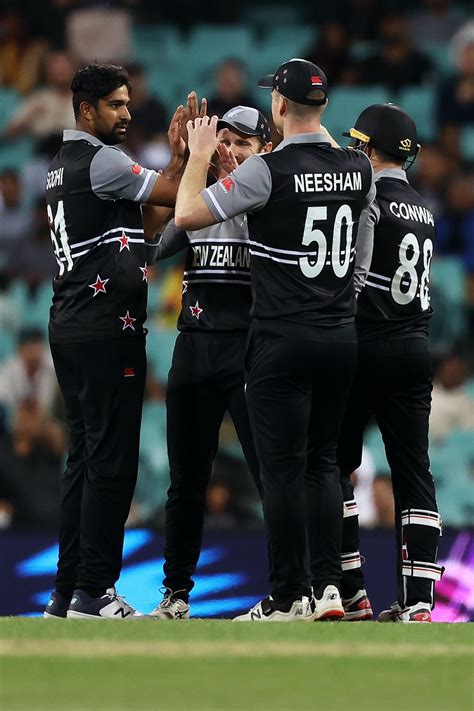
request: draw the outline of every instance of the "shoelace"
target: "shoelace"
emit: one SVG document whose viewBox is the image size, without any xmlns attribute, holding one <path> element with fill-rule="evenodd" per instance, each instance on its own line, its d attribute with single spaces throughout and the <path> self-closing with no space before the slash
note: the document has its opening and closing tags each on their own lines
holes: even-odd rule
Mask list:
<svg viewBox="0 0 474 711">
<path fill-rule="evenodd" d="M 112 598 L 112 599 L 116 600 L 121 604 L 130 609 L 133 613 L 137 613 L 137 610 L 125 600 L 124 596 L 119 595 L 116 591 L 113 587 L 110 592 L 106 594 Z"/>
<path fill-rule="evenodd" d="M 185 605 L 184 601 L 179 598 L 176 598 L 176 595 L 180 592 L 186 592 L 185 589 L 174 591 L 168 588 L 160 588 L 160 592 L 165 596 L 159 605 L 160 608 L 170 607 L 174 604 L 178 602 L 183 602 Z"/>
</svg>

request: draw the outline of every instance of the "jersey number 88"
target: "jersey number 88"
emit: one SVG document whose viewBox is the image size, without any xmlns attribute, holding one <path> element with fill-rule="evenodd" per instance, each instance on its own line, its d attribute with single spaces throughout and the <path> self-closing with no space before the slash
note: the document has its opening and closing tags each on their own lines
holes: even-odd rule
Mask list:
<svg viewBox="0 0 474 711">
<path fill-rule="evenodd" d="M 422 310 L 427 310 L 429 306 L 429 281 L 430 265 L 433 252 L 433 243 L 431 239 L 426 239 L 423 244 L 423 271 L 419 280 L 416 269 L 420 256 L 420 246 L 417 237 L 412 233 L 408 233 L 404 237 L 400 244 L 399 251 L 399 257 L 400 265 L 396 271 L 391 283 L 391 291 L 392 297 L 397 304 L 405 305 L 411 302 L 415 297 L 419 288 L 419 297 Z M 408 278 L 408 289 L 404 292 L 401 288 L 402 284 L 406 287 L 406 281 L 402 281 L 406 275 Z"/>
</svg>

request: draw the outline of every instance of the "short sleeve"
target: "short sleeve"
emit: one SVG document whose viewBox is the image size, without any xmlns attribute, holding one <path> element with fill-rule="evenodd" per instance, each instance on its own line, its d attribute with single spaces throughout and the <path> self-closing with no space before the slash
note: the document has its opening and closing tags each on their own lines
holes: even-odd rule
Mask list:
<svg viewBox="0 0 474 711">
<path fill-rule="evenodd" d="M 259 156 L 252 156 L 225 178 L 205 189 L 201 192 L 201 196 L 214 217 L 219 223 L 241 214 L 254 212 L 265 206 L 271 194 L 272 186 L 271 173 L 265 161 Z"/>
<path fill-rule="evenodd" d="M 380 209 L 376 200 L 375 200 L 361 212 L 359 220 L 358 230 L 356 242 L 356 252 L 354 280 L 356 294 L 359 294 L 363 287 L 371 264 L 373 250 L 374 234 L 375 227 L 380 219 Z"/>
<path fill-rule="evenodd" d="M 112 146 L 104 146 L 95 155 L 90 166 L 90 176 L 92 191 L 101 199 L 108 200 L 125 199 L 140 203 L 145 203 L 149 196 L 158 177 L 158 173 L 153 170 L 146 169 L 136 163 L 121 150 Z"/>
</svg>

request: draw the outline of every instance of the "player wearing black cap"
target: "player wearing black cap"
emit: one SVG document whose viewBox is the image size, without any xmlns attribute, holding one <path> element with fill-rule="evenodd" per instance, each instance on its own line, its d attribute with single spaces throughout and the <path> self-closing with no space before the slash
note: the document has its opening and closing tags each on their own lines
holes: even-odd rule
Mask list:
<svg viewBox="0 0 474 711">
<path fill-rule="evenodd" d="M 428 339 L 428 323 L 432 313 L 429 291 L 430 266 L 435 238 L 435 228 L 433 216 L 420 196 L 408 183 L 405 170 L 414 160 L 419 149 L 415 124 L 407 114 L 392 104 L 377 104 L 365 109 L 349 132 L 353 147 L 364 150 L 370 158 L 375 172 L 377 196 L 366 218 L 359 224 L 359 235 L 373 235 L 373 255 L 365 286 L 358 299 L 356 322 L 359 343 L 357 368 L 339 441 L 338 455 L 344 499 L 344 514 L 342 567 L 343 571 L 342 589 L 346 620 L 368 619 L 373 615 L 365 590 L 360 558 L 357 508 L 350 476 L 361 463 L 363 434 L 369 420 L 374 415 L 383 437 L 387 457 L 391 470 L 396 512 L 398 601 L 378 618 L 383 621 L 430 622 L 434 582 L 441 577 L 442 569 L 436 562 L 440 523 L 428 454 L 428 424 L 431 404 L 432 370 Z"/>
<path fill-rule="evenodd" d="M 244 364 L 245 346 L 250 320 L 251 293 L 250 284 L 250 258 L 246 214 L 240 214 L 228 220 L 201 230 L 187 232 L 180 229 L 171 221 L 165 229 L 157 250 L 157 259 L 165 259 L 187 248 L 182 297 L 182 308 L 178 322 L 179 334 L 175 346 L 166 394 L 168 451 L 171 481 L 166 506 L 164 565 L 166 592 L 162 601 L 151 614 L 159 619 L 176 620 L 190 617 L 189 594 L 194 585 L 192 579 L 201 551 L 206 491 L 218 446 L 219 432 L 224 415 L 228 410 L 234 423 L 249 468 L 260 492 L 259 464 L 253 441 L 244 392 Z M 237 166 L 253 155 L 271 151 L 270 129 L 266 118 L 255 108 L 238 106 L 228 111 L 217 124 L 221 162 L 229 155 Z"/>
<path fill-rule="evenodd" d="M 263 505 L 271 556 L 272 594 L 238 619 L 264 621 L 341 618 L 344 614 L 338 589 L 341 573 L 342 496 L 336 462 L 337 439 L 352 378 L 356 357 L 354 268 L 356 227 L 363 208 L 371 202 L 375 193 L 371 165 L 363 153 L 332 148 L 319 122 L 327 99 L 327 83 L 323 71 L 311 62 L 295 59 L 285 63 L 262 85 L 272 88 L 272 112 L 275 125 L 285 139 L 275 151 L 263 156 L 253 156 L 227 178 L 204 190 L 207 164 L 216 144 L 216 118 L 198 120 L 190 130 L 190 158 L 177 199 L 176 223 L 185 229 L 196 229 L 247 212 L 250 238 L 252 294 L 252 318 L 246 356 L 248 405 L 260 466 L 264 494 Z M 316 593 L 310 604 L 312 584 Z"/>
<path fill-rule="evenodd" d="M 147 257 L 141 203 L 147 203 L 147 219 L 153 221 L 155 205 L 173 206 L 179 179 L 176 173 L 185 145 L 179 137 L 177 121 L 181 109 L 174 115 L 173 130 L 177 135 L 178 152 L 163 177 L 138 165 L 117 147 L 127 136 L 131 84 L 124 68 L 110 65 L 90 65 L 76 72 L 71 86 L 77 129 L 64 132 L 64 143 L 52 161 L 47 177 L 46 194 L 52 241 L 59 269 L 53 283 L 54 293 L 49 325 L 50 344 L 58 381 L 64 397 L 70 434 L 70 446 L 65 473 L 62 479 L 58 569 L 55 588 L 45 612 L 46 617 L 80 617 L 130 619 L 137 615 L 131 606 L 114 592 L 121 568 L 124 527 L 136 481 L 142 403 L 146 372 L 145 329 L 147 290 Z"/>
</svg>

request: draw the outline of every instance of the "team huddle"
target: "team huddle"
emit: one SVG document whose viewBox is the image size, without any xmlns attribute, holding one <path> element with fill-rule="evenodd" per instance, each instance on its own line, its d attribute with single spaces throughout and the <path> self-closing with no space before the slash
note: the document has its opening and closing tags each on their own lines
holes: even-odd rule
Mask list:
<svg viewBox="0 0 474 711">
<path fill-rule="evenodd" d="M 436 557 L 441 525 L 428 456 L 428 433 L 432 380 L 428 333 L 430 315 L 429 272 L 435 238 L 434 219 L 420 196 L 410 186 L 405 173 L 419 151 L 415 123 L 393 103 L 368 106 L 349 129 L 350 147 L 342 149 L 322 124 L 329 89 L 324 72 L 312 62 L 293 58 L 258 83 L 271 91 L 273 123 L 283 142 L 273 149 L 268 121 L 255 107 L 236 106 L 221 117 L 208 117 L 193 91 L 173 115 L 168 134 L 172 155 L 168 167 L 160 173 L 139 166 L 117 147 L 126 137 L 132 91 L 126 70 L 110 65 L 90 65 L 77 72 L 71 86 L 78 130 L 64 132 L 64 143 L 50 165 L 46 190 L 52 241 L 58 265 L 49 330 L 54 365 L 65 402 L 71 445 L 62 482 L 58 574 L 44 617 L 135 619 L 143 616 L 114 590 L 121 569 L 124 528 L 136 483 L 142 406 L 146 373 L 145 335 L 148 265 L 185 251 L 181 312 L 166 397 L 170 483 L 166 505 L 163 598 L 148 616 L 162 621 L 190 618 L 190 595 L 202 544 L 206 493 L 224 414 L 229 411 L 262 502 L 268 546 L 270 594 L 236 621 L 369 620 L 374 616 L 362 572 L 357 505 L 350 477 L 361 463 L 364 430 L 373 416 L 381 430 L 391 471 L 395 506 L 398 587 L 395 602 L 378 616 L 381 622 L 431 622 L 435 583 L 443 574 Z"/>
</svg>

